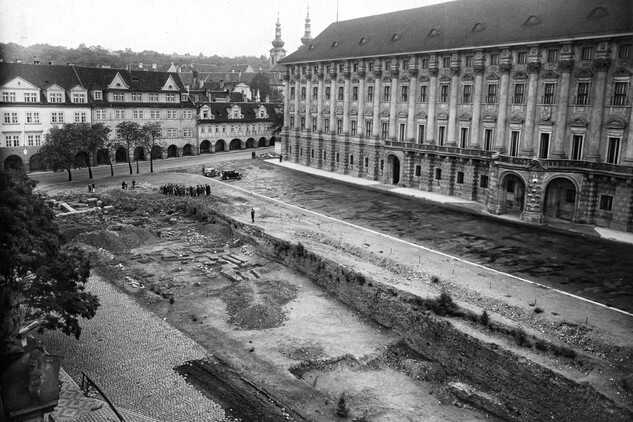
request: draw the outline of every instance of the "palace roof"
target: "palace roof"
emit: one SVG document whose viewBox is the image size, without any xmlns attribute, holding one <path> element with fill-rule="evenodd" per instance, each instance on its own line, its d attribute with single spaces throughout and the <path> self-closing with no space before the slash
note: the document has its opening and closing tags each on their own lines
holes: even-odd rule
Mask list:
<svg viewBox="0 0 633 422">
<path fill-rule="evenodd" d="M 630 0 L 461 0 L 333 23 L 313 40 L 278 62 L 284 64 L 326 60 L 337 60 L 370 57 L 505 46 L 538 42 L 556 42 L 622 34 L 633 35 L 633 7 Z"/>
</svg>

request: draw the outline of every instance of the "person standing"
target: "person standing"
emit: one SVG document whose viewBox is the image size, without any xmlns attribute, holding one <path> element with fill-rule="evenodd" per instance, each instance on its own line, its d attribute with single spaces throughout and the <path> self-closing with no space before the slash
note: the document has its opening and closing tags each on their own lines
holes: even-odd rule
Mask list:
<svg viewBox="0 0 633 422">
<path fill-rule="evenodd" d="M 251 217 L 252 223 L 254 223 L 255 213 L 255 212 L 254 208 L 251 208 Z"/>
<path fill-rule="evenodd" d="M 135 189 L 135 186 L 136 182 L 133 178 L 132 183 L 132 189 Z"/>
<path fill-rule="evenodd" d="M 279 162 L 281 163 L 283 160 L 283 156 L 281 153 L 279 157 Z"/>
</svg>

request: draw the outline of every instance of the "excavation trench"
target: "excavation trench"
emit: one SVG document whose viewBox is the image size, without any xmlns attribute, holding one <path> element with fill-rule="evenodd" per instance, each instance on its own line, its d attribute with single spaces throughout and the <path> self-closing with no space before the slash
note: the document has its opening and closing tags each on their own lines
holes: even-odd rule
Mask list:
<svg viewBox="0 0 633 422">
<path fill-rule="evenodd" d="M 300 217 L 283 221 L 286 226 L 297 226 L 294 232 L 266 230 L 226 216 L 249 211 L 252 204 L 240 197 L 232 202 L 157 197 L 153 194 L 128 196 L 117 192 L 110 201 L 118 204 L 109 215 L 78 216 L 64 231 L 77 242 L 86 245 L 100 260 L 102 273 L 150 310 L 184 332 L 213 353 L 209 358 L 176 366 L 175 370 L 211 399 L 223 405 L 229 415 L 242 420 L 332 420 L 339 397 L 346 397 L 353 416 L 373 421 L 402 420 L 412 416 L 429 421 L 442 420 L 445 412 L 454 420 L 563 421 L 630 421 L 631 410 L 602 394 L 588 382 L 580 382 L 547 362 L 550 356 L 572 367 L 600 365 L 568 348 L 456 305 L 448 295 L 422 297 L 389 284 L 374 260 L 357 261 L 340 242 L 308 229 Z M 258 218 L 266 218 L 265 211 L 259 211 Z"/>
<path fill-rule="evenodd" d="M 440 299 L 425 299 L 374 280 L 361 272 L 314 253 L 302 244 L 282 240 L 254 227 L 243 224 L 216 213 L 213 209 L 196 207 L 196 215 L 209 215 L 225 220 L 239 232 L 247 234 L 256 240 L 261 254 L 290 268 L 310 279 L 333 297 L 349 306 L 369 320 L 396 332 L 401 339 L 389 353 L 398 357 L 390 361 L 398 368 L 413 367 L 437 380 L 447 381 L 444 386 L 456 399 L 506 420 L 515 421 L 539 421 L 546 420 L 569 421 L 589 420 L 596 421 L 628 421 L 631 417 L 630 410 L 604 396 L 586 383 L 579 383 L 529 358 L 525 353 L 501 346 L 495 337 L 510 336 L 523 346 L 538 342 L 542 350 L 573 361 L 578 356 L 574 352 L 529 336 L 520 330 L 491 324 L 482 330 L 483 334 L 466 333 L 462 328 L 467 323 L 482 323 L 472 314 Z M 312 383 L 317 373 L 334 365 L 344 365 L 349 367 L 378 365 L 379 357 L 369 358 L 363 362 L 351 357 L 342 357 L 330 361 L 318 359 L 306 360 L 290 369 L 293 375 Z M 487 335 L 486 330 L 492 331 L 495 335 Z M 393 353 L 398 350 L 404 353 Z"/>
</svg>

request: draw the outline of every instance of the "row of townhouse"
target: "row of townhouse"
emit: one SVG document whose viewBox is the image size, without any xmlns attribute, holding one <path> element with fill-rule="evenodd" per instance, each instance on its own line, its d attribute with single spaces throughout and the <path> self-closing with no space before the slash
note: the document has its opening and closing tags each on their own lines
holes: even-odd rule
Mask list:
<svg viewBox="0 0 633 422">
<path fill-rule="evenodd" d="M 122 69 L 12 63 L 0 63 L 0 136 L 0 161 L 4 168 L 22 168 L 28 171 L 43 170 L 42 161 L 38 152 L 50 128 L 67 123 L 102 123 L 111 128 L 111 137 L 116 139 L 116 125 L 124 121 L 133 121 L 142 125 L 148 122 L 160 122 L 162 126 L 161 146 L 157 146 L 154 151 L 134 150 L 134 158 L 147 159 L 151 153 L 154 159 L 271 145 L 276 141 L 270 130 L 271 125 L 280 111 L 271 104 L 251 103 L 223 103 L 218 105 L 195 102 L 177 73 L 137 71 Z M 106 151 L 101 151 L 92 159 L 94 165 L 117 161 L 127 161 L 127 151 L 120 147 L 111 158 Z M 212 110 L 213 121 L 203 117 Z M 239 108 L 239 117 L 233 112 Z M 203 128 L 199 122 L 206 122 Z"/>
<path fill-rule="evenodd" d="M 286 67 L 285 127 L 282 133 L 282 151 L 292 161 L 344 174 L 456 196 L 485 203 L 492 214 L 518 213 L 524 221 L 536 222 L 557 218 L 629 231 L 633 230 L 633 140 L 630 85 L 633 72 L 633 14 L 628 0 L 609 0 L 597 4 L 589 0 L 544 1 L 534 0 L 473 0 L 451 2 L 393 13 L 333 23 L 323 33 L 279 62 Z"/>
</svg>

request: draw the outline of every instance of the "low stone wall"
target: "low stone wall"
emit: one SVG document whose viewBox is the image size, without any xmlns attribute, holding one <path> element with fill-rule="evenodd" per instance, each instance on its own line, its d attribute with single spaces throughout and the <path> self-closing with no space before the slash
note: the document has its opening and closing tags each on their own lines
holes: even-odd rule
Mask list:
<svg viewBox="0 0 633 422">
<path fill-rule="evenodd" d="M 206 208 L 202 211 L 197 204 L 196 215 L 225 221 L 238 231 L 248 230 L 248 235 L 256 237 L 268 258 L 282 263 L 309 278 L 318 285 L 369 319 L 399 332 L 410 347 L 429 360 L 437 362 L 442 365 L 446 373 L 475 388 L 485 395 L 495 398 L 482 403 L 473 403 L 502 418 L 513 421 L 539 422 L 547 420 L 576 422 L 581 421 L 604 422 L 633 421 L 633 413 L 596 391 L 592 386 L 571 380 L 535 362 L 519 356 L 494 344 L 482 341 L 459 330 L 449 318 L 441 318 L 428 311 L 429 301 L 368 278 L 360 273 L 313 254 L 300 244 L 294 244 L 274 237 L 255 227 L 244 225 Z"/>
</svg>

